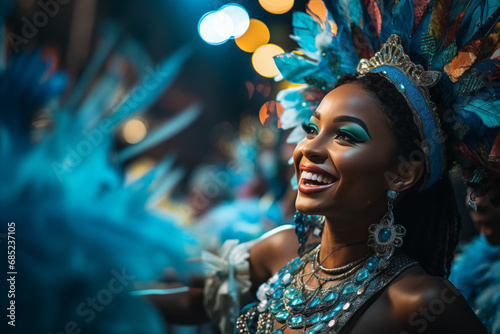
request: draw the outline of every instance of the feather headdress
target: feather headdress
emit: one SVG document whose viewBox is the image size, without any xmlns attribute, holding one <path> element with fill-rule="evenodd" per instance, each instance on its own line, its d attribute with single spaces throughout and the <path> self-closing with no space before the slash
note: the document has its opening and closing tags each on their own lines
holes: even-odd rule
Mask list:
<svg viewBox="0 0 500 334">
<path fill-rule="evenodd" d="M 274 58 L 284 80 L 308 85 L 282 91 L 277 95 L 285 110 L 280 118 L 284 129 L 295 128 L 289 137 L 288 142 L 299 142 L 305 135 L 298 125 L 309 118 L 322 97 L 331 90 L 338 79 L 346 73 L 354 74 L 361 59 L 372 57 L 393 34 L 399 37 L 407 55 L 414 64 L 422 66 L 426 71 L 437 72 L 441 74 L 436 84 L 441 92 L 446 113 L 440 110 L 440 119 L 450 123 L 453 130 L 448 136 L 453 143 L 453 151 L 446 154 L 452 165 L 459 166 L 469 186 L 480 192 L 489 191 L 493 181 L 500 182 L 500 57 L 500 7 L 497 1 L 408 0 L 390 1 L 360 0 L 324 1 L 329 12 L 327 22 L 323 25 L 304 13 L 294 13 L 294 37 L 308 59 L 298 53 L 285 53 Z M 330 25 L 335 25 L 336 29 L 333 33 Z"/>
</svg>

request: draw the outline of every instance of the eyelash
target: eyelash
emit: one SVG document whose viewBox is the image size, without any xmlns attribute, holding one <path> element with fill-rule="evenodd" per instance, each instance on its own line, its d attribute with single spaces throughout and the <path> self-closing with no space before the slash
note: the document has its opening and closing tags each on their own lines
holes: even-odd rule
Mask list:
<svg viewBox="0 0 500 334">
<path fill-rule="evenodd" d="M 338 139 L 352 144 L 362 143 L 351 135 L 348 132 L 338 129 L 335 130 L 335 135 L 334 139 Z M 309 137 L 309 135 L 316 135 L 318 134 L 316 128 L 312 126 L 307 123 L 302 123 L 302 127 Z"/>
</svg>

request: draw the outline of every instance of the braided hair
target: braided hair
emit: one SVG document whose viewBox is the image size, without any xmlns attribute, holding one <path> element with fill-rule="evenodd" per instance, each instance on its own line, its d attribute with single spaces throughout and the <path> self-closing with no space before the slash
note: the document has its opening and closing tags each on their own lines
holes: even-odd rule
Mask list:
<svg viewBox="0 0 500 334">
<path fill-rule="evenodd" d="M 422 177 L 405 195 L 394 209 L 395 221 L 405 227 L 407 231 L 401 251 L 416 259 L 423 268 L 431 275 L 444 276 L 449 276 L 451 264 L 458 241 L 459 232 L 461 227 L 461 221 L 453 189 L 448 174 L 451 165 L 448 161 L 444 174 L 440 180 L 426 190 L 419 191 L 424 178 Z M 372 94 L 383 111 L 398 141 L 400 157 L 410 162 L 415 161 L 417 157 L 423 157 L 423 151 L 419 144 L 420 136 L 416 125 L 413 120 L 412 112 L 406 101 L 390 81 L 378 73 L 368 73 L 362 76 L 348 74 L 338 80 L 334 88 L 350 83 L 355 84 Z M 440 111 L 439 91 L 431 91 L 432 100 L 437 104 Z M 441 121 L 446 134 L 449 129 L 448 124 Z M 445 147 L 445 152 L 450 148 Z"/>
</svg>

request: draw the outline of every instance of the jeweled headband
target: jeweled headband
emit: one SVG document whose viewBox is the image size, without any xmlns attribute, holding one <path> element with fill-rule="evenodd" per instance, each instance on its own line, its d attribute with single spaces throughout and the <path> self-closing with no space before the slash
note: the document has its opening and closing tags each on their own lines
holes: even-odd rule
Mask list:
<svg viewBox="0 0 500 334">
<path fill-rule="evenodd" d="M 421 137 L 421 146 L 425 156 L 426 173 L 422 188 L 427 189 L 439 180 L 445 168 L 445 162 L 444 139 L 435 105 L 430 99 L 428 88 L 436 84 L 441 76 L 440 72 L 430 71 L 425 71 L 421 65 L 414 64 L 404 52 L 400 36 L 391 35 L 380 51 L 369 59 L 361 59 L 356 70 L 361 75 L 371 72 L 383 75 L 392 83 L 405 99 L 412 112 Z"/>
</svg>

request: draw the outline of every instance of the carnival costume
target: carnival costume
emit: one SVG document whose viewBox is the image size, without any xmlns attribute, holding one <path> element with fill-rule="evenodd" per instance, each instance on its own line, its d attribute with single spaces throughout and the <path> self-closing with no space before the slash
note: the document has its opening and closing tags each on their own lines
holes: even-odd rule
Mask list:
<svg viewBox="0 0 500 334">
<path fill-rule="evenodd" d="M 325 19 L 295 12 L 293 20 L 295 39 L 301 47 L 300 51 L 278 55 L 275 60 L 283 78 L 290 82 L 307 85 L 279 92 L 278 99 L 286 109 L 280 118 L 283 129 L 293 129 L 287 141 L 297 143 L 306 136 L 300 125 L 307 122 L 323 96 L 332 90 L 337 80 L 345 74 L 365 75 L 373 72 L 384 77 L 401 93 L 408 105 L 419 132 L 426 170 L 421 190 L 429 189 L 453 166 L 460 167 L 468 185 L 479 192 L 487 191 L 494 184 L 500 184 L 500 169 L 498 151 L 500 144 L 500 104 L 498 82 L 500 78 L 500 59 L 498 51 L 500 44 L 500 7 L 488 1 L 331 1 L 325 2 L 330 14 Z M 237 322 L 236 333 L 263 333 L 282 334 L 286 327 L 305 334 L 324 333 L 338 333 L 360 307 L 406 269 L 419 263 L 402 253 L 394 253 L 395 248 L 402 245 L 405 228 L 394 222 L 391 206 L 398 193 L 388 191 L 388 213 L 379 224 L 371 225 L 368 244 L 373 248 L 373 253 L 343 267 L 331 269 L 322 267 L 318 256 L 321 245 L 292 261 L 258 289 L 257 302 L 245 307 Z M 437 85 L 441 93 L 446 115 L 430 99 L 429 88 Z M 448 122 L 453 131 L 445 134 L 443 122 Z M 317 287 L 306 285 L 313 276 L 317 281 Z M 453 143 L 449 151 L 445 145 L 445 139 Z"/>
<path fill-rule="evenodd" d="M 500 334 L 500 247 L 491 245 L 486 241 L 485 237 L 481 235 L 465 246 L 462 253 L 457 259 L 453 265 L 451 274 L 449 279 L 459 290 L 466 299 L 476 314 L 485 325 L 490 333 L 495 334 Z"/>
</svg>

